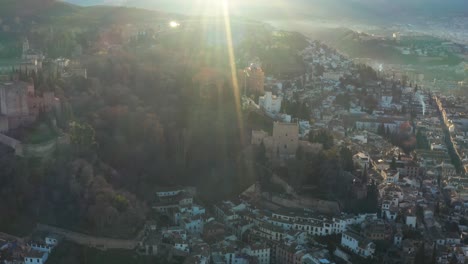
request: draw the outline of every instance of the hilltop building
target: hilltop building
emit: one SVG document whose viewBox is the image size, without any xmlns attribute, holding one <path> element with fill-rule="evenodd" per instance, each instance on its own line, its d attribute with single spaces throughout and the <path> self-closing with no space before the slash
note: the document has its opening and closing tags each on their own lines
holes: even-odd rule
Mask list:
<svg viewBox="0 0 468 264">
<path fill-rule="evenodd" d="M 240 86 L 244 92 L 260 94 L 264 94 L 264 83 L 265 75 L 260 65 L 259 64 L 251 63 L 249 67 L 245 68 L 243 71 L 239 72 Z"/>
<path fill-rule="evenodd" d="M 252 137 L 251 142 L 255 145 L 264 144 L 267 152 L 267 154 L 270 158 L 281 159 L 281 160 L 288 159 L 295 156 L 297 150 L 299 145 L 299 127 L 298 123 L 290 123 L 274 122 L 273 127 L 273 135 L 269 137 L 267 132 L 261 131 L 252 131 Z"/>
<path fill-rule="evenodd" d="M 370 257 L 372 257 L 375 252 L 375 244 L 369 240 L 364 238 L 357 234 L 351 231 L 347 231 L 347 232 L 342 233 L 341 244 L 344 247 L 350 250 L 354 253 L 360 256 L 365 258 Z"/>
<path fill-rule="evenodd" d="M 272 114 L 277 114 L 280 112 L 282 99 L 281 97 L 278 97 L 272 94 L 272 92 L 266 92 L 264 96 L 260 96 L 259 99 L 259 106 L 265 111 Z"/>
<path fill-rule="evenodd" d="M 20 126 L 33 123 L 36 119 L 40 112 L 46 112 L 52 110 L 53 108 L 58 102 L 53 92 L 45 92 L 41 95 L 36 95 L 35 90 L 33 85 L 22 81 L 10 82 L 0 83 L 0 132 L 6 132 L 11 129 L 14 129 Z"/>
<path fill-rule="evenodd" d="M 45 57 L 42 53 L 34 50 L 30 47 L 28 39 L 24 39 L 22 46 L 22 54 L 20 59 L 5 62 L 5 63 L 0 62 L 0 81 L 7 81 L 11 79 L 11 74 L 15 71 L 19 71 L 28 74 L 32 72 L 36 72 L 42 68 L 42 63 Z"/>
</svg>

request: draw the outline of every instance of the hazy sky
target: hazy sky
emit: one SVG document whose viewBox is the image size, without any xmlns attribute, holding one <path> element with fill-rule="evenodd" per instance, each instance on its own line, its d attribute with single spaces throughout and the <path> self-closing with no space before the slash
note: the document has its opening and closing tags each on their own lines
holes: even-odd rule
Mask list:
<svg viewBox="0 0 468 264">
<path fill-rule="evenodd" d="M 407 16 L 415 15 L 438 16 L 442 15 L 449 16 L 455 12 L 459 14 L 468 14 L 468 0 L 228 0 L 231 6 L 232 13 L 239 15 L 256 16 L 257 14 L 260 18 L 289 17 L 311 16 L 332 17 L 348 16 L 354 18 L 366 17 L 385 18 L 391 19 L 396 16 L 400 15 Z M 220 3 L 223 0 L 65 0 L 65 1 L 80 5 L 110 4 L 132 6 L 154 9 L 171 12 L 195 14 L 199 14 L 201 9 L 214 11 L 210 7 L 216 3 Z M 207 8 L 199 8 L 203 6 Z"/>
</svg>

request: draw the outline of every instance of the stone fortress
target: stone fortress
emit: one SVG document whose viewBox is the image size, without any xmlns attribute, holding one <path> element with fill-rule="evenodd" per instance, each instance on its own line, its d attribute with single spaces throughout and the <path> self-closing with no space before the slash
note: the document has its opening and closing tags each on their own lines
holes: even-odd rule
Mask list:
<svg viewBox="0 0 468 264">
<path fill-rule="evenodd" d="M 21 139 L 11 137 L 11 133 L 17 130 L 33 126 L 37 122 L 39 115 L 60 108 L 60 101 L 55 96 L 54 92 L 48 91 L 38 92 L 32 83 L 19 80 L 21 74 L 29 75 L 33 72 L 37 74 L 42 67 L 42 63 L 45 58 L 43 54 L 30 48 L 28 40 L 26 38 L 23 42 L 22 58 L 12 62 L 7 66 L 0 66 L 0 143 L 12 147 L 17 155 L 21 156 L 30 154 L 33 156 L 43 156 L 44 153 L 49 152 L 56 146 L 58 139 L 51 140 L 37 144 L 26 144 L 20 141 Z"/>
<path fill-rule="evenodd" d="M 26 82 L 18 81 L 0 83 L 0 132 L 4 133 L 16 128 L 34 123 L 41 112 L 46 112 L 50 111 L 55 107 L 59 107 L 59 100 L 55 96 L 53 92 L 44 92 L 40 95 L 36 94 L 33 85 Z"/>
<path fill-rule="evenodd" d="M 42 157 L 48 154 L 55 148 L 60 138 L 47 141 L 36 144 L 26 144 L 17 139 L 5 134 L 14 130 L 34 125 L 40 113 L 45 112 L 49 112 L 60 107 L 60 101 L 55 96 L 53 92 L 44 92 L 40 95 L 36 94 L 33 85 L 26 82 L 17 81 L 0 83 L 0 143 L 8 146 L 14 149 L 16 155 L 21 156 L 31 156 Z"/>
</svg>

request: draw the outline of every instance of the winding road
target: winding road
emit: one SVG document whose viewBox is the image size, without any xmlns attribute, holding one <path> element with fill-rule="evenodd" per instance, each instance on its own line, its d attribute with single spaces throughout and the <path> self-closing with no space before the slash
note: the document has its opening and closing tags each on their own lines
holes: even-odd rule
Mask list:
<svg viewBox="0 0 468 264">
<path fill-rule="evenodd" d="M 121 249 L 132 250 L 136 248 L 139 242 L 138 240 L 130 240 L 101 237 L 92 236 L 60 228 L 42 224 L 37 224 L 37 230 L 39 230 L 54 233 L 64 237 L 64 239 L 74 242 L 78 244 L 103 250 L 110 249 Z"/>
</svg>

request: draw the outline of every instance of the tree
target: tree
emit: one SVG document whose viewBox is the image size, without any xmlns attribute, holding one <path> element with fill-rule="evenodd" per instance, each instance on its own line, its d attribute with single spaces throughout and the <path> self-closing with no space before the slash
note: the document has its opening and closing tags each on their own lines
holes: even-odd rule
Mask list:
<svg viewBox="0 0 468 264">
<path fill-rule="evenodd" d="M 407 111 L 407 109 L 405 105 L 403 105 L 401 110 L 401 114 L 406 115 Z"/>
<path fill-rule="evenodd" d="M 303 146 L 299 146 L 297 149 L 296 154 L 296 159 L 300 161 L 304 159 L 304 151 L 302 147 Z"/>
<path fill-rule="evenodd" d="M 363 171 L 362 175 L 362 179 L 363 183 L 367 184 L 368 179 L 367 164 L 366 164 Z"/>
<path fill-rule="evenodd" d="M 256 162 L 261 165 L 264 166 L 265 166 L 267 162 L 266 149 L 266 148 L 263 141 L 262 141 L 259 146 L 257 150 L 256 157 Z"/>
<path fill-rule="evenodd" d="M 96 146 L 95 131 L 92 126 L 86 123 L 81 123 L 74 121 L 72 121 L 69 126 L 69 130 L 70 140 L 72 144 L 76 147 L 79 152 L 84 151 L 90 150 Z"/>
<path fill-rule="evenodd" d="M 364 100 L 364 104 L 366 108 L 368 113 L 371 114 L 376 109 L 378 105 L 378 101 L 371 95 L 367 95 Z"/>
<path fill-rule="evenodd" d="M 425 134 L 422 133 L 421 129 L 418 129 L 416 133 L 416 145 L 417 149 L 426 149 L 424 150 L 430 149 L 430 145 L 428 140 Z"/>
<path fill-rule="evenodd" d="M 377 213 L 379 210 L 379 205 L 378 200 L 379 192 L 377 187 L 375 183 L 371 183 L 373 184 L 368 185 L 366 200 L 366 212 Z"/>
<path fill-rule="evenodd" d="M 431 260 L 431 264 L 437 264 L 437 254 L 436 247 L 436 243 L 434 243 L 432 255 Z"/>
<path fill-rule="evenodd" d="M 425 244 L 424 241 L 418 249 L 415 256 L 414 263 L 415 264 L 424 264 L 425 262 L 425 252 L 424 247 L 425 249 Z"/>
<path fill-rule="evenodd" d="M 340 105 L 345 109 L 349 111 L 350 107 L 350 95 L 346 93 L 347 94 L 338 94 L 336 97 L 336 98 L 335 102 Z"/>
<path fill-rule="evenodd" d="M 395 157 L 392 157 L 392 160 L 390 165 L 390 169 L 392 170 L 396 170 L 397 168 L 396 160 Z"/>
<path fill-rule="evenodd" d="M 381 136 L 385 136 L 385 132 L 386 134 L 384 123 L 382 123 L 378 126 L 377 133 L 377 134 Z"/>
<path fill-rule="evenodd" d="M 325 67 L 320 64 L 315 67 L 315 71 L 317 76 L 322 77 L 325 71 Z"/>
<path fill-rule="evenodd" d="M 457 258 L 455 253 L 452 253 L 452 256 L 450 260 L 449 264 L 457 264 L 459 263 L 458 258 Z"/>
<path fill-rule="evenodd" d="M 341 166 L 344 171 L 353 172 L 355 168 L 354 167 L 354 163 L 351 150 L 347 147 L 343 146 L 340 150 L 340 158 Z"/>
<path fill-rule="evenodd" d="M 434 209 L 434 214 L 437 216 L 439 216 L 440 212 L 440 203 L 438 200 L 437 202 Z"/>
<path fill-rule="evenodd" d="M 422 207 L 423 206 L 417 205 L 416 208 L 416 216 L 419 221 L 424 222 L 424 211 Z"/>
<path fill-rule="evenodd" d="M 326 150 L 327 150 L 333 147 L 334 143 L 334 139 L 332 134 L 328 131 L 324 129 L 322 129 L 316 132 L 310 132 L 309 135 L 309 142 L 314 143 L 318 143 L 322 144 L 323 148 Z"/>
</svg>

